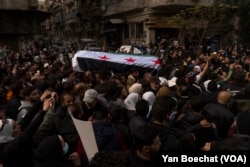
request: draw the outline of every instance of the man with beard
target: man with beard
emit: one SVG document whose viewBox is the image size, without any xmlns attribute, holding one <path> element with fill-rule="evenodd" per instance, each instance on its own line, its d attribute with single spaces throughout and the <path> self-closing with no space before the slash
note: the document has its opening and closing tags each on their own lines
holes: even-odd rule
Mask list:
<svg viewBox="0 0 250 167">
<path fill-rule="evenodd" d="M 157 166 L 156 163 L 155 161 L 154 163 L 154 156 L 159 150 L 161 146 L 161 143 L 158 132 L 153 126 L 149 125 L 145 125 L 136 129 L 136 130 L 133 136 L 134 137 L 135 149 L 133 149 L 128 152 L 128 156 L 133 164 L 136 166 L 150 167 Z"/>
<path fill-rule="evenodd" d="M 34 104 L 40 100 L 40 95 L 37 88 L 34 86 L 28 86 L 24 88 L 23 92 L 24 100 L 21 101 L 21 104 L 18 110 L 19 110 L 19 113 L 18 113 L 16 121 L 17 123 L 21 123 L 22 120 L 29 111 L 34 105 Z"/>
<path fill-rule="evenodd" d="M 154 93 L 155 96 L 157 92 L 161 86 L 160 84 L 161 82 L 159 78 L 160 77 L 154 76 L 153 76 L 150 81 L 148 86 L 144 88 L 144 92 L 149 92 L 150 91 Z"/>
<path fill-rule="evenodd" d="M 94 89 L 87 89 L 85 92 L 84 97 L 82 101 L 81 106 L 83 110 L 84 114 L 83 115 L 83 120 L 86 121 L 91 120 L 93 112 L 98 110 L 102 110 L 103 107 L 104 109 L 104 107 L 98 99 L 98 92 Z"/>
<path fill-rule="evenodd" d="M 130 72 L 127 78 L 126 86 L 128 90 L 134 83 L 136 83 L 139 77 L 139 73 L 140 75 L 139 70 L 140 69 L 135 68 L 137 67 L 132 67 L 130 70 Z"/>
<path fill-rule="evenodd" d="M 62 121 L 66 116 L 67 118 L 67 110 L 68 106 L 72 105 L 74 103 L 74 99 L 73 95 L 67 92 L 63 92 L 60 96 L 60 106 L 56 109 L 55 114 L 55 126 L 57 130 L 62 126 Z"/>
</svg>

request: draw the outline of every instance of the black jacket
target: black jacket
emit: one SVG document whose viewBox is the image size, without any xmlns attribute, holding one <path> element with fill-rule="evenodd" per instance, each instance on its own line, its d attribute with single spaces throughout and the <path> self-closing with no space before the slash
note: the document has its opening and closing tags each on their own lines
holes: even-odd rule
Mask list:
<svg viewBox="0 0 250 167">
<path fill-rule="evenodd" d="M 44 139 L 39 146 L 34 152 L 34 167 L 73 167 L 73 165 L 67 158 L 63 153 L 61 142 L 58 136 L 56 135 L 52 135 L 54 136 L 50 136 Z"/>
<path fill-rule="evenodd" d="M 7 117 L 12 119 L 15 120 L 17 119 L 18 112 L 19 112 L 18 108 L 20 107 L 22 98 L 18 96 L 14 95 L 9 102 L 8 101 L 6 115 Z"/>
<path fill-rule="evenodd" d="M 38 112 L 38 113 L 32 121 L 27 127 L 13 142 L 11 142 L 4 147 L 3 154 L 3 166 L 6 167 L 33 167 L 33 135 L 36 131 L 42 122 L 44 116 L 46 112 L 42 110 Z"/>
<path fill-rule="evenodd" d="M 234 151 L 241 150 L 250 150 L 250 136 L 247 135 L 235 134 L 233 137 L 227 138 L 223 140 L 214 142 L 211 146 L 211 150 L 236 150 Z"/>
<path fill-rule="evenodd" d="M 93 125 L 94 134 L 95 136 L 99 152 L 100 151 L 116 151 L 120 150 L 120 145 L 119 140 L 118 133 L 114 126 L 110 123 L 106 122 L 94 122 Z"/>
<path fill-rule="evenodd" d="M 206 118 L 209 122 L 213 122 L 216 124 L 219 138 L 223 138 L 227 137 L 227 134 L 229 129 L 234 121 L 234 114 L 224 105 L 216 103 L 208 103 L 204 108 L 206 114 Z"/>
<path fill-rule="evenodd" d="M 159 150 L 178 150 L 179 146 L 179 142 L 177 138 L 173 135 L 171 133 L 169 129 L 168 128 L 168 127 L 150 122 L 149 124 L 156 128 L 158 130 L 160 139 L 161 141 L 161 149 Z"/>
</svg>

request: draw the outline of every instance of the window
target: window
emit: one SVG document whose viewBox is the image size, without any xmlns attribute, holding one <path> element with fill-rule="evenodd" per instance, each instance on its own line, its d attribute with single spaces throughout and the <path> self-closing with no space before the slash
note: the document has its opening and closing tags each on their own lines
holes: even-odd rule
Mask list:
<svg viewBox="0 0 250 167">
<path fill-rule="evenodd" d="M 136 36 L 136 24 L 134 23 L 130 23 L 130 38 L 135 38 Z"/>
<path fill-rule="evenodd" d="M 130 25 L 126 24 L 124 26 L 124 38 L 129 38 L 129 26 Z"/>
<path fill-rule="evenodd" d="M 143 23 L 136 23 L 136 38 L 143 38 Z"/>
</svg>

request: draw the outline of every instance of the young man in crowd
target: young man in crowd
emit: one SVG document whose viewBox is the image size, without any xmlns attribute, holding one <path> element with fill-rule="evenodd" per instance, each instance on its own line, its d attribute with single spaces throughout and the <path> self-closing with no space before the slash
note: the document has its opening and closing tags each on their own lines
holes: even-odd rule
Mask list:
<svg viewBox="0 0 250 167">
<path fill-rule="evenodd" d="M 152 167 L 156 166 L 156 162 L 154 160 L 154 156 L 159 150 L 161 146 L 161 143 L 159 135 L 157 130 L 152 126 L 148 125 L 143 125 L 145 126 L 138 127 L 133 136 L 134 138 L 135 148 L 129 151 L 128 150 L 128 155 L 130 158 L 130 159 L 135 166 Z"/>
</svg>

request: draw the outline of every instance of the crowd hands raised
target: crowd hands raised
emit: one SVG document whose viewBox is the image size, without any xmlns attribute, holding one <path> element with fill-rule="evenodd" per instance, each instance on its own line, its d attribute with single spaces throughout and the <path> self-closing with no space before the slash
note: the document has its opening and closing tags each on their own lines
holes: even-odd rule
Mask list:
<svg viewBox="0 0 250 167">
<path fill-rule="evenodd" d="M 52 167 L 90 166 L 94 167 L 101 166 L 161 166 L 159 155 L 176 150 L 201 151 L 224 150 L 250 150 L 250 130 L 250 82 L 249 68 L 250 60 L 250 54 L 240 48 L 238 51 L 229 47 L 223 52 L 201 53 L 197 55 L 192 49 L 186 49 L 176 46 L 168 50 L 167 54 L 155 54 L 160 58 L 161 65 L 156 73 L 141 73 L 136 67 L 132 67 L 128 73 L 119 73 L 105 69 L 97 71 L 89 70 L 82 72 L 73 71 L 70 58 L 67 54 L 61 55 L 55 52 L 43 50 L 36 56 L 30 52 L 15 53 L 10 51 L 1 62 L 0 74 L 1 80 L 0 91 L 1 95 L 0 108 L 0 160 L 4 167 Z M 82 142 L 71 118 L 71 113 L 74 118 L 92 122 L 99 151 L 89 163 Z"/>
</svg>

